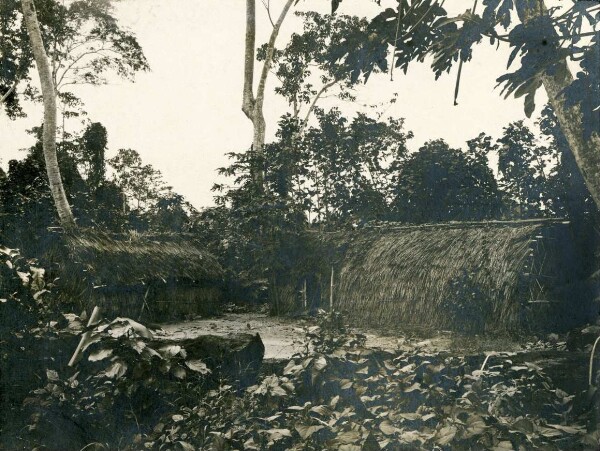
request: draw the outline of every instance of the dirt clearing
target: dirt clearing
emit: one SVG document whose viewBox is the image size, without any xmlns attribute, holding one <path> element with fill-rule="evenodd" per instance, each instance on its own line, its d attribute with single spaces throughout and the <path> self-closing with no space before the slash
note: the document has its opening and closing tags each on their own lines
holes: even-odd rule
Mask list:
<svg viewBox="0 0 600 451">
<path fill-rule="evenodd" d="M 172 323 L 162 324 L 163 333 L 178 339 L 187 338 L 192 338 L 202 335 L 218 335 L 225 336 L 232 333 L 259 333 L 265 346 L 265 359 L 288 359 L 304 349 L 305 335 L 302 327 L 312 325 L 311 320 L 269 316 L 263 313 L 229 313 L 220 317 L 194 320 Z M 396 333 L 356 330 L 351 330 L 365 335 L 367 339 L 366 346 L 391 351 L 420 349 L 424 352 L 434 352 L 447 351 L 467 353 L 482 353 L 492 351 L 515 351 L 522 350 L 523 346 L 509 340 L 497 340 L 480 337 L 471 337 L 467 339 L 461 339 L 444 332 L 435 333 L 428 337 L 407 337 L 401 332 Z"/>
</svg>

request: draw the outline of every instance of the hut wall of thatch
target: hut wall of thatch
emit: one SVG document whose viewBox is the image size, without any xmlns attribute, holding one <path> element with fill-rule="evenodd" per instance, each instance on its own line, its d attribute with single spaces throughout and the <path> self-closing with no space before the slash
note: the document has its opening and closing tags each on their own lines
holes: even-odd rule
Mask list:
<svg viewBox="0 0 600 451">
<path fill-rule="evenodd" d="M 135 318 L 143 317 L 154 320 L 167 320 L 198 315 L 207 315 L 216 313 L 220 307 L 223 270 L 213 255 L 203 250 L 200 244 L 187 237 L 171 235 L 110 235 L 93 231 L 80 230 L 76 235 L 58 234 L 45 253 L 47 262 L 58 279 L 63 300 L 75 302 L 87 310 L 96 305 L 101 306 L 106 316 L 127 316 Z"/>
<path fill-rule="evenodd" d="M 341 311 L 354 325 L 384 328 L 405 328 L 455 330 L 472 333 L 488 331 L 517 331 L 526 332 L 569 327 L 582 321 L 591 308 L 582 289 L 580 265 L 569 224 L 559 220 L 531 220 L 511 222 L 456 223 L 416 226 L 403 226 L 388 224 L 332 235 L 332 239 L 342 251 L 331 261 L 334 271 L 333 307 Z M 328 307 L 330 294 L 329 271 L 320 276 L 320 307 Z"/>
<path fill-rule="evenodd" d="M 200 283 L 194 283 L 184 280 L 174 283 L 154 282 L 149 285 L 112 286 L 109 290 L 105 287 L 94 289 L 87 298 L 85 309 L 92 305 L 101 307 L 106 316 L 120 316 L 157 321 L 163 321 L 213 315 L 219 313 L 222 301 L 221 288 L 208 282 Z"/>
</svg>

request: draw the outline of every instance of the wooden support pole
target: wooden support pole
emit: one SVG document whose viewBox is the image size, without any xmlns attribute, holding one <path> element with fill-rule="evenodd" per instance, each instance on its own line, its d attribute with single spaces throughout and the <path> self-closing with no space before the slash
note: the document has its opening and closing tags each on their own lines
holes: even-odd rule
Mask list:
<svg viewBox="0 0 600 451">
<path fill-rule="evenodd" d="M 305 311 L 307 308 L 307 283 L 306 279 L 304 279 L 302 295 L 303 297 L 303 307 Z"/>
<path fill-rule="evenodd" d="M 329 310 L 332 311 L 333 311 L 333 298 L 334 278 L 334 269 L 333 264 L 331 268 L 330 288 L 330 301 Z"/>
<path fill-rule="evenodd" d="M 88 341 L 91 335 L 91 331 L 88 330 L 83 334 L 77 347 L 73 355 L 68 364 L 69 368 L 75 365 L 79 359 L 79 357 L 83 348 Z M 93 310 L 87 325 L 88 328 L 100 321 L 101 317 L 101 308 L 96 306 L 95 306 Z"/>
</svg>

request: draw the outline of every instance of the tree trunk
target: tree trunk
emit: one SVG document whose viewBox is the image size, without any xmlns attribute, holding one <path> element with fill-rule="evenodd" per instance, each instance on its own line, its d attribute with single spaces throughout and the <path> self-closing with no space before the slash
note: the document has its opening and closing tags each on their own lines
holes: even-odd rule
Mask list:
<svg viewBox="0 0 600 451">
<path fill-rule="evenodd" d="M 283 21 L 295 0 L 287 0 L 285 5 L 277 21 L 273 27 L 267 47 L 267 50 L 255 98 L 253 91 L 254 65 L 256 26 L 256 13 L 255 0 L 246 0 L 246 23 L 244 81 L 242 110 L 253 124 L 253 141 L 252 148 L 259 161 L 262 159 L 266 128 L 263 110 L 266 81 L 272 63 L 276 40 Z M 260 168 L 253 168 L 252 178 L 258 186 L 262 188 L 264 177 L 264 170 Z"/>
<path fill-rule="evenodd" d="M 579 105 L 568 107 L 562 93 L 573 81 L 573 77 L 567 65 L 566 58 L 559 63 L 562 67 L 558 68 L 553 76 L 547 75 L 542 76 L 542 82 L 547 94 L 551 105 L 558 119 L 559 124 L 587 187 L 596 205 L 600 209 L 600 137 L 596 131 L 587 141 L 584 137 L 583 116 Z M 520 20 L 526 24 L 529 19 L 538 15 L 549 14 L 543 0 L 531 2 L 531 0 L 526 8 L 518 10 Z M 545 45 L 541 41 L 539 46 Z M 540 36 L 540 41 L 544 37 Z"/>
<path fill-rule="evenodd" d="M 597 132 L 593 133 L 589 140 L 584 139 L 583 126 L 583 117 L 579 106 L 567 107 L 564 98 L 561 92 L 572 83 L 573 78 L 569 70 L 566 66 L 563 71 L 557 71 L 557 73 L 563 72 L 567 74 L 562 77 L 558 75 L 550 76 L 546 75 L 542 78 L 544 87 L 548 95 L 549 101 L 558 119 L 562 131 L 567 141 L 587 187 L 597 207 L 600 207 L 600 137 Z"/>
<path fill-rule="evenodd" d="M 43 135 L 42 144 L 49 184 L 61 225 L 65 230 L 71 230 L 75 228 L 75 221 L 64 190 L 59 168 L 56 149 L 56 123 L 57 119 L 56 96 L 48 58 L 45 51 L 40 29 L 33 0 L 21 0 L 25 24 L 28 32 L 40 80 L 44 107 Z"/>
</svg>

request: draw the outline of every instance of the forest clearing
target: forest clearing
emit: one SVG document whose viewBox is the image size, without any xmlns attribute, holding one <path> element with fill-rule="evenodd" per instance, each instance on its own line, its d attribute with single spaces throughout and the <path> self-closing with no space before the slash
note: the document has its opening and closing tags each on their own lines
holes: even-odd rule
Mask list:
<svg viewBox="0 0 600 451">
<path fill-rule="evenodd" d="M 0 361 L 0 450 L 340 450 L 344 451 L 409 450 L 600 450 L 600 39 L 598 2 L 567 0 L 260 0 L 179 0 L 4 0 L 0 1 Z"/>
</svg>

